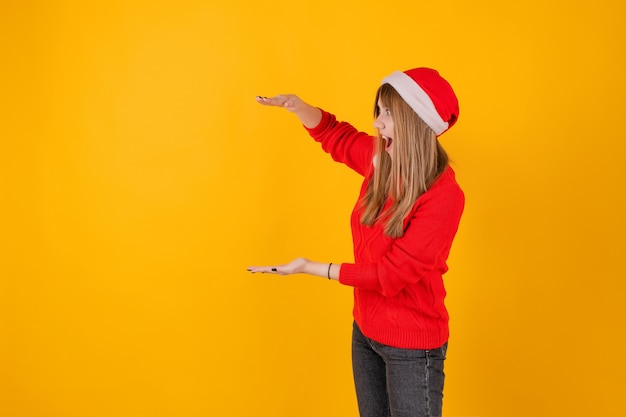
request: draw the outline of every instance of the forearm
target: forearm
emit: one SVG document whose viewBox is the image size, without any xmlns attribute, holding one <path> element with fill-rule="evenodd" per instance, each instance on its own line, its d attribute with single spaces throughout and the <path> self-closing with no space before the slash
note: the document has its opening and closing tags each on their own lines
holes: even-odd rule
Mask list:
<svg viewBox="0 0 626 417">
<path fill-rule="evenodd" d="M 305 127 L 309 129 L 315 128 L 320 122 L 322 118 L 322 113 L 320 109 L 316 107 L 310 105 L 306 103 L 302 103 L 302 107 L 298 109 L 294 112 L 300 120 Z"/>
<path fill-rule="evenodd" d="M 332 263 L 322 263 L 308 260 L 305 264 L 302 273 L 326 278 L 334 280 L 338 280 L 340 272 L 341 265 Z"/>
</svg>

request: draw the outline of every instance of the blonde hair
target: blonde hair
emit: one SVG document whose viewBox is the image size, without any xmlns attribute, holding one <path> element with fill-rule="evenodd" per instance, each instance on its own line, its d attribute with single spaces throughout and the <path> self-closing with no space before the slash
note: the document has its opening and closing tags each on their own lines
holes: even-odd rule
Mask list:
<svg viewBox="0 0 626 417">
<path fill-rule="evenodd" d="M 364 208 L 360 222 L 371 227 L 378 221 L 384 222 L 384 233 L 393 238 L 401 237 L 404 232 L 404 220 L 411 210 L 415 202 L 435 181 L 445 169 L 448 164 L 448 156 L 440 144 L 435 133 L 409 106 L 389 84 L 383 84 L 378 90 L 374 107 L 374 117 L 379 115 L 378 101 L 391 110 L 394 126 L 392 157 L 386 151 L 380 133 L 375 143 L 376 167 L 361 202 Z M 382 210 L 389 198 L 392 204 L 386 209 Z"/>
</svg>

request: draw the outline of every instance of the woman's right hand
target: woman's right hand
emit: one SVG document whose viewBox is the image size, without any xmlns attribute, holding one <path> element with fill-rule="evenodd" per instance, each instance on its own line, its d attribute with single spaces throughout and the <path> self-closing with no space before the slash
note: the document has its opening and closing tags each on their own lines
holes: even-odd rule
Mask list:
<svg viewBox="0 0 626 417">
<path fill-rule="evenodd" d="M 282 107 L 296 114 L 304 126 L 308 128 L 313 128 L 317 126 L 321 120 L 322 116 L 321 110 L 303 101 L 297 96 L 293 94 L 286 94 L 270 97 L 256 96 L 257 102 L 263 105 L 268 106 Z"/>
<path fill-rule="evenodd" d="M 257 96 L 256 98 L 259 103 L 263 105 L 270 106 L 282 107 L 292 112 L 296 112 L 305 106 L 308 105 L 297 96 L 293 94 L 285 94 L 283 95 L 278 95 L 273 97 L 269 97 Z"/>
</svg>

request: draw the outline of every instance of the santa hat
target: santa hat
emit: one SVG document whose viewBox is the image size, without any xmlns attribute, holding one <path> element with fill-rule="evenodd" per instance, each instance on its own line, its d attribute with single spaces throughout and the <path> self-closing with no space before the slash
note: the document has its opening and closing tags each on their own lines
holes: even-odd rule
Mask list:
<svg viewBox="0 0 626 417">
<path fill-rule="evenodd" d="M 456 96 L 449 83 L 435 70 L 427 68 L 416 68 L 404 72 L 396 71 L 382 80 L 382 84 L 388 83 L 395 89 L 404 100 L 417 114 L 438 136 L 447 130 L 456 122 L 459 112 L 458 102 Z"/>
</svg>

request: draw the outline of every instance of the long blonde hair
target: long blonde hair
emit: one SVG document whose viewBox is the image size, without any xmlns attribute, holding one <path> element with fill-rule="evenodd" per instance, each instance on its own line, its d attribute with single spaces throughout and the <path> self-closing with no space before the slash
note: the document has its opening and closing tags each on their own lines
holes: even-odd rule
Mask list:
<svg viewBox="0 0 626 417">
<path fill-rule="evenodd" d="M 378 90 L 374 107 L 374 117 L 379 115 L 378 101 L 391 110 L 394 126 L 392 157 L 385 151 L 384 142 L 379 134 L 375 147 L 376 167 L 361 202 L 364 209 L 361 219 L 362 223 L 371 227 L 378 221 L 383 221 L 385 234 L 393 238 L 401 237 L 404 232 L 404 220 L 411 210 L 416 200 L 430 187 L 446 168 L 448 164 L 448 156 L 440 144 L 435 133 L 411 108 L 389 84 L 383 84 Z M 383 211 L 383 207 L 390 198 L 392 204 Z"/>
</svg>

